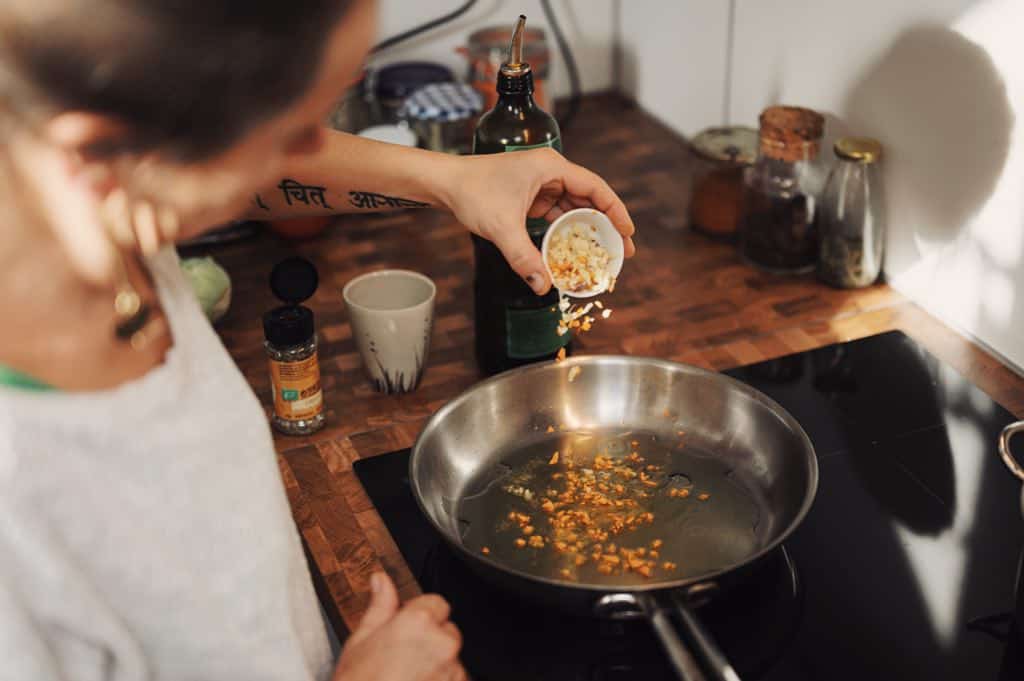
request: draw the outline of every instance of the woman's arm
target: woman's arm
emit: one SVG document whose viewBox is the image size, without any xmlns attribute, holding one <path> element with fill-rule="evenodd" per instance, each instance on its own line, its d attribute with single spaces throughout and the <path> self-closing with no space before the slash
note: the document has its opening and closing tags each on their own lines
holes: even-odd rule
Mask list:
<svg viewBox="0 0 1024 681">
<path fill-rule="evenodd" d="M 540 295 L 550 290 L 550 282 L 539 253 L 526 232 L 526 217 L 543 217 L 551 221 L 563 212 L 580 207 L 592 207 L 606 213 L 623 237 L 626 257 L 634 255 L 634 225 L 623 203 L 605 181 L 596 174 L 569 161 L 550 148 L 511 153 L 475 156 L 453 156 L 378 142 L 338 132 L 328 132 L 322 149 L 313 155 L 298 157 L 275 185 L 254 195 L 247 218 L 263 219 L 388 210 L 407 207 L 436 206 L 451 211 L 467 229 L 495 243 L 515 271 Z"/>
<path fill-rule="evenodd" d="M 328 129 L 322 148 L 316 153 L 295 158 L 273 185 L 254 194 L 248 211 L 244 217 L 248 219 L 266 220 L 357 212 L 368 212 L 440 205 L 438 188 L 445 186 L 454 165 L 452 156 L 375 141 Z"/>
</svg>

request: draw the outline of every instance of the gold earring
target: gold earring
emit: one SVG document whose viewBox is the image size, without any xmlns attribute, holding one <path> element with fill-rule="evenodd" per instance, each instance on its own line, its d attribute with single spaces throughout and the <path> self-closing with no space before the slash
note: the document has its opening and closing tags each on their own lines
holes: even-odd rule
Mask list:
<svg viewBox="0 0 1024 681">
<path fill-rule="evenodd" d="M 143 299 L 131 283 L 128 274 L 123 254 L 118 248 L 116 256 L 119 273 L 119 280 L 114 300 L 115 322 L 115 335 L 119 340 L 127 341 L 146 326 L 152 311 L 151 305 Z"/>
<path fill-rule="evenodd" d="M 163 335 L 168 329 L 166 320 L 161 316 L 155 314 L 155 307 L 141 297 L 129 280 L 123 254 L 119 250 L 117 255 L 121 281 L 114 300 L 114 306 L 116 315 L 115 336 L 118 340 L 129 342 L 133 350 L 141 351 L 157 338 Z"/>
<path fill-rule="evenodd" d="M 105 209 L 102 213 L 102 218 L 105 228 L 113 242 L 118 278 L 113 304 L 115 314 L 114 335 L 120 341 L 129 342 L 134 350 L 141 350 L 167 329 L 162 323 L 156 328 L 153 305 L 143 299 L 131 282 L 128 273 L 123 246 L 119 245 L 119 241 L 130 241 L 132 250 L 138 248 L 133 225 L 133 213 L 126 195 L 122 190 L 115 190 L 121 193 L 105 203 Z M 144 212 L 153 216 L 158 212 L 149 204 L 145 204 L 149 207 Z M 135 210 L 134 214 L 138 215 L 141 211 Z"/>
</svg>

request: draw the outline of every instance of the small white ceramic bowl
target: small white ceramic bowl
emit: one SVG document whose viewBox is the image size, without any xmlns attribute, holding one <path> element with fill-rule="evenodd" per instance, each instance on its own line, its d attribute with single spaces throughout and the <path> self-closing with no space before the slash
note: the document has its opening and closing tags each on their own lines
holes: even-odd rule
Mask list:
<svg viewBox="0 0 1024 681">
<path fill-rule="evenodd" d="M 624 248 L 622 236 L 603 212 L 590 208 L 579 208 L 564 213 L 551 224 L 543 239 L 541 251 L 545 267 L 554 284 L 548 260 L 548 249 L 551 238 L 560 229 L 569 225 L 580 224 L 596 227 L 595 238 L 599 244 L 607 250 L 611 257 L 608 267 L 610 280 L 588 290 L 575 292 L 561 291 L 565 296 L 579 298 L 589 298 L 605 292 L 611 280 L 617 278 L 622 268 L 624 257 Z"/>
</svg>

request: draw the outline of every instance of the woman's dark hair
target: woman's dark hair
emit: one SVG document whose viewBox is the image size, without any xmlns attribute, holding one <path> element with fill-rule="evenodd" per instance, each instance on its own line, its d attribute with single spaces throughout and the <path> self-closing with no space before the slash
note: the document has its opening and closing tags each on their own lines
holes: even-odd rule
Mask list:
<svg viewBox="0 0 1024 681">
<path fill-rule="evenodd" d="M 329 34 L 334 30 L 350 0 L 4 0 L 0 13 L 0 105 L 22 115 L 41 108 L 45 111 L 83 110 L 111 115 L 126 123 L 135 133 L 130 143 L 133 149 L 163 148 L 188 161 L 211 156 L 233 144 L 247 129 L 284 109 L 307 90 L 317 73 Z"/>
</svg>

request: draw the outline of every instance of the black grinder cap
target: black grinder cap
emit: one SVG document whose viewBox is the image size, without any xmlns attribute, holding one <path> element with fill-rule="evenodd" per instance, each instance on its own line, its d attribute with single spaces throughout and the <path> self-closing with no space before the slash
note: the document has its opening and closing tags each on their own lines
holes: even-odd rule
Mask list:
<svg viewBox="0 0 1024 681">
<path fill-rule="evenodd" d="M 264 337 L 274 346 L 285 347 L 300 345 L 309 341 L 315 333 L 314 316 L 310 309 L 299 304 L 311 297 L 318 287 L 318 274 L 314 266 L 310 261 L 297 256 L 285 259 L 276 264 L 272 270 L 269 279 L 270 287 L 275 296 L 286 304 L 267 311 L 263 316 Z"/>
</svg>

